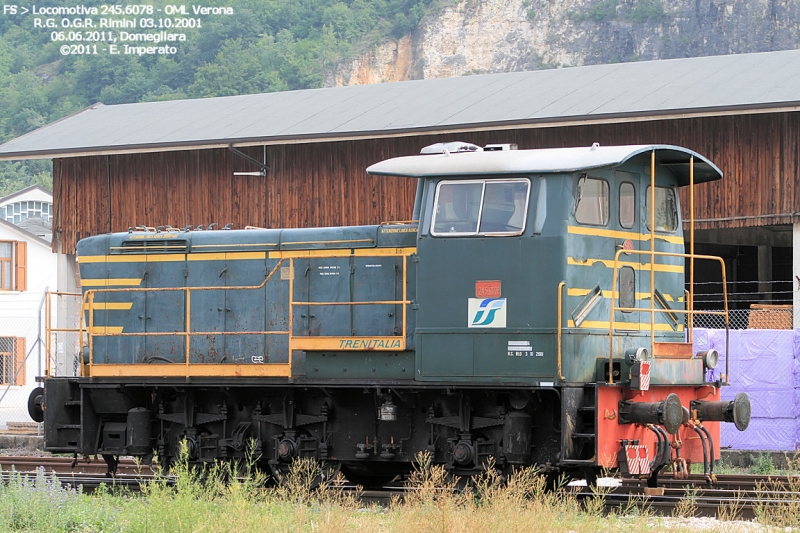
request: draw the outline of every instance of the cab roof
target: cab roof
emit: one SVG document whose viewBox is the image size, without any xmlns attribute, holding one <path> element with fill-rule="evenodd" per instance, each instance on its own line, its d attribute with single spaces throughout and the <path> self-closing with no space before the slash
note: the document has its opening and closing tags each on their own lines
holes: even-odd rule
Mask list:
<svg viewBox="0 0 800 533">
<path fill-rule="evenodd" d="M 439 154 L 398 157 L 382 161 L 367 168 L 368 174 L 419 178 L 425 176 L 439 177 L 444 176 L 464 176 L 572 172 L 607 167 L 617 167 L 638 156 L 649 165 L 649 153 L 655 150 L 657 163 L 671 169 L 677 177 L 680 186 L 689 185 L 690 171 L 690 160 L 694 156 L 694 182 L 701 183 L 721 179 L 723 175 L 721 170 L 708 159 L 689 149 L 670 145 L 642 145 L 600 146 L 595 144 L 589 147 L 555 148 L 546 149 L 446 152 Z"/>
</svg>

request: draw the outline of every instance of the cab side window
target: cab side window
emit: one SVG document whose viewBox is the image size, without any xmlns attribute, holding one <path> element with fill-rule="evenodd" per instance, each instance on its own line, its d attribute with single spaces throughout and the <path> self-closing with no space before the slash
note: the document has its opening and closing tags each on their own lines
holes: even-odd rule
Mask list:
<svg viewBox="0 0 800 533">
<path fill-rule="evenodd" d="M 529 179 L 495 179 L 493 180 L 477 180 L 443 181 L 438 184 L 436 196 L 432 228 L 432 235 L 520 235 L 525 227 L 530 186 Z"/>
<path fill-rule="evenodd" d="M 473 233 L 477 231 L 477 227 L 482 191 L 482 183 L 443 183 L 439 185 L 437 195 L 435 217 L 433 228 L 434 233 Z"/>
<path fill-rule="evenodd" d="M 606 226 L 609 220 L 609 185 L 605 180 L 583 176 L 578 181 L 575 215 L 576 221 L 581 224 L 591 225 Z"/>
<path fill-rule="evenodd" d="M 662 232 L 672 233 L 676 231 L 678 227 L 678 216 L 675 192 L 673 188 L 657 186 L 655 190 L 655 231 Z M 647 189 L 645 202 L 647 229 L 652 231 L 651 216 L 651 189 L 648 185 Z"/>
<path fill-rule="evenodd" d="M 634 184 L 627 182 L 620 183 L 619 196 L 619 222 L 621 227 L 627 229 L 632 229 L 635 223 L 636 205 Z"/>
</svg>

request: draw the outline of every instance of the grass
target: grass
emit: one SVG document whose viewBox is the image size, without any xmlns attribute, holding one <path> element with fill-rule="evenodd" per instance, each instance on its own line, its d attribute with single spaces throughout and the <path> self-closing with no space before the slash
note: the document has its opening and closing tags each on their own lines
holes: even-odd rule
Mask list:
<svg viewBox="0 0 800 533">
<path fill-rule="evenodd" d="M 237 479 L 234 473 L 240 471 L 254 472 L 252 463 L 236 466 L 214 465 L 202 470 L 190 467 L 184 455 L 170 471 L 177 481 L 174 485 L 167 483 L 167 476 L 159 475 L 138 494 L 105 486 L 91 494 L 61 487 L 56 478 L 40 475 L 33 481 L 12 472 L 8 483 L 0 486 L 0 531 L 53 532 L 167 532 L 207 533 L 241 531 L 337 533 L 341 532 L 400 533 L 432 532 L 515 531 L 592 533 L 597 532 L 682 531 L 684 526 L 667 527 L 663 519 L 654 516 L 650 507 L 634 500 L 609 514 L 605 508 L 606 491 L 598 489 L 592 497 L 579 502 L 573 488 L 562 486 L 556 491 L 546 491 L 546 479 L 534 468 L 521 468 L 506 480 L 492 467 L 465 488 L 454 490 L 457 482 L 440 466 L 432 464 L 429 455 L 419 455 L 415 469 L 408 480 L 409 490 L 403 502 L 398 498 L 383 506 L 362 504 L 358 493 L 337 490 L 342 477 L 320 481 L 320 470 L 315 462 L 297 461 L 278 487 L 268 488 L 266 476 L 257 472 Z M 694 499 L 688 496 L 686 505 L 675 515 L 685 517 L 694 515 Z M 720 517 L 735 517 L 739 510 L 734 506 L 720 511 Z"/>
</svg>

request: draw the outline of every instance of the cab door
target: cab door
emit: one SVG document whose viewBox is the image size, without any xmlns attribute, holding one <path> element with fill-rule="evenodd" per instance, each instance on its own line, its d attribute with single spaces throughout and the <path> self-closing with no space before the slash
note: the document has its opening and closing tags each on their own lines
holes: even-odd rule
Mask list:
<svg viewBox="0 0 800 533">
<path fill-rule="evenodd" d="M 649 250 L 649 240 L 644 238 L 641 232 L 641 218 L 640 214 L 642 207 L 640 199 L 643 192 L 639 174 L 615 170 L 614 174 L 617 191 L 617 222 L 619 229 L 615 242 L 615 252 L 622 251 L 619 256 L 620 267 L 617 272 L 615 303 L 616 307 L 622 309 L 639 308 L 642 303 L 642 295 L 649 292 L 649 272 L 637 267 L 650 262 L 648 255 L 633 253 L 628 253 L 627 250 Z M 640 330 L 642 321 L 641 313 L 628 310 L 622 310 L 615 313 L 615 329 L 634 331 Z"/>
<path fill-rule="evenodd" d="M 556 372 L 556 354 L 552 331 L 546 328 L 553 315 L 559 273 L 548 265 L 557 249 L 537 249 L 539 239 L 533 239 L 533 219 L 529 207 L 537 204 L 538 180 L 534 189 L 528 176 L 491 176 L 467 179 L 455 177 L 427 184 L 420 236 L 418 241 L 416 359 L 418 380 L 465 379 L 481 378 L 503 380 L 538 377 L 551 380 Z"/>
</svg>

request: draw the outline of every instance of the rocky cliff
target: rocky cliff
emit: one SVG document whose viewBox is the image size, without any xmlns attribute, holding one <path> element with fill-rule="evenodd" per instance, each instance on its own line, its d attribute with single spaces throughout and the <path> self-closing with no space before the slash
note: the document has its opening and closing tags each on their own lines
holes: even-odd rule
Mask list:
<svg viewBox="0 0 800 533">
<path fill-rule="evenodd" d="M 338 67 L 327 76 L 326 85 L 347 85 L 467 75 L 477 73 L 502 72 L 617 62 L 766 51 L 800 48 L 800 0 L 457 0 L 457 4 L 451 4 L 427 15 L 415 32 L 396 41 L 386 42 Z"/>
</svg>

